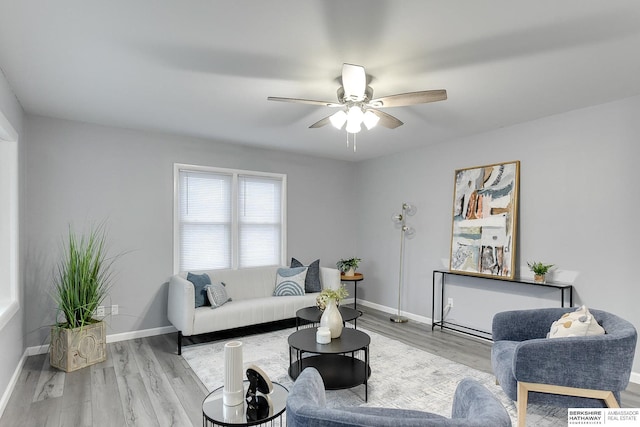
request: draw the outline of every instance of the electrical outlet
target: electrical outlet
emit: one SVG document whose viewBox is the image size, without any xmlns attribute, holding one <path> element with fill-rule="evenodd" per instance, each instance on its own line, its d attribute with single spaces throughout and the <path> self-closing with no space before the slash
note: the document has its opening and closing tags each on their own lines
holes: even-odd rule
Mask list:
<svg viewBox="0 0 640 427">
<path fill-rule="evenodd" d="M 105 307 L 103 306 L 98 306 L 96 310 L 96 316 L 99 317 L 105 317 Z"/>
<path fill-rule="evenodd" d="M 454 304 L 453 303 L 453 298 L 448 298 L 447 303 L 447 305 L 451 308 L 453 308 Z"/>
<path fill-rule="evenodd" d="M 111 315 L 117 315 L 119 312 L 119 306 L 117 305 L 112 305 L 111 308 Z"/>
</svg>

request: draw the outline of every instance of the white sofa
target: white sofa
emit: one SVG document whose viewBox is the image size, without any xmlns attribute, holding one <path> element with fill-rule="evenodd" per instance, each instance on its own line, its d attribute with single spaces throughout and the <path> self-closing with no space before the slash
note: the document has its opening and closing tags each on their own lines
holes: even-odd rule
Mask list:
<svg viewBox="0 0 640 427">
<path fill-rule="evenodd" d="M 195 308 L 195 293 L 193 284 L 186 279 L 187 273 L 172 276 L 169 283 L 168 306 L 168 319 L 178 331 L 178 354 L 181 354 L 182 337 L 231 329 L 246 326 L 294 318 L 297 311 L 302 308 L 315 305 L 318 293 L 308 293 L 303 296 L 273 296 L 278 266 L 271 266 L 246 269 L 199 271 L 198 274 L 207 273 L 212 282 L 224 282 L 228 296 L 233 300 L 217 308 L 213 309 L 209 306 Z M 320 280 L 323 288 L 337 289 L 340 285 L 340 273 L 337 269 L 320 267 Z"/>
</svg>

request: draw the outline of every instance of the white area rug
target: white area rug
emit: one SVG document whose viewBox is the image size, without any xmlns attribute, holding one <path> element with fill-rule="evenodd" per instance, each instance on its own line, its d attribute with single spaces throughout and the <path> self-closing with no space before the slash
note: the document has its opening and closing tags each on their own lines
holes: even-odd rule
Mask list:
<svg viewBox="0 0 640 427">
<path fill-rule="evenodd" d="M 495 383 L 495 378 L 491 375 L 448 360 L 400 342 L 359 328 L 371 336 L 370 357 L 371 375 L 369 379 L 368 402 L 364 402 L 364 385 L 345 390 L 327 391 L 328 406 L 367 406 L 405 408 L 431 412 L 450 417 L 453 395 L 458 382 L 465 377 L 471 377 L 477 380 L 499 398 L 512 418 L 512 423 L 516 424 L 516 406 Z M 243 359 L 245 366 L 252 363 L 263 369 L 272 380 L 290 389 L 293 382 L 288 375 L 289 356 L 287 338 L 296 329 L 287 329 L 268 333 L 238 338 L 243 344 Z M 223 386 L 224 344 L 230 340 L 183 347 L 182 355 L 202 382 L 210 391 Z M 527 416 L 527 426 L 567 426 L 566 409 L 529 405 Z"/>
</svg>

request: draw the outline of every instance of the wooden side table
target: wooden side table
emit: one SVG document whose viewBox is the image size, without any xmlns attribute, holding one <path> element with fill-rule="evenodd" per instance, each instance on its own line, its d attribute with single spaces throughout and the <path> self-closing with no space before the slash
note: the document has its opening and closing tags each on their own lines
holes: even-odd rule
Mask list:
<svg viewBox="0 0 640 427">
<path fill-rule="evenodd" d="M 357 310 L 357 287 L 359 282 L 363 280 L 363 274 L 361 273 L 356 273 L 352 276 L 347 276 L 343 274 L 341 274 L 340 278 L 341 282 L 353 282 L 354 284 L 354 309 Z"/>
</svg>

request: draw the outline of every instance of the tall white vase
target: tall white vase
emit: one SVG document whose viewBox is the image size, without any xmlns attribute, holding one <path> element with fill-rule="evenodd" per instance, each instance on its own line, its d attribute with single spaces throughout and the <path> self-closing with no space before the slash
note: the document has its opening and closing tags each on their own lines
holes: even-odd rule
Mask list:
<svg viewBox="0 0 640 427">
<path fill-rule="evenodd" d="M 320 327 L 328 327 L 331 333 L 331 339 L 340 337 L 342 332 L 343 326 L 343 319 L 338 309 L 337 304 L 335 299 L 327 299 L 326 307 L 321 317 L 320 322 Z"/>
<path fill-rule="evenodd" d="M 243 378 L 243 369 L 242 342 L 238 341 L 232 341 L 225 344 L 224 350 L 225 372 L 223 394 L 223 404 L 229 406 L 235 406 L 243 403 L 244 399 Z"/>
</svg>

